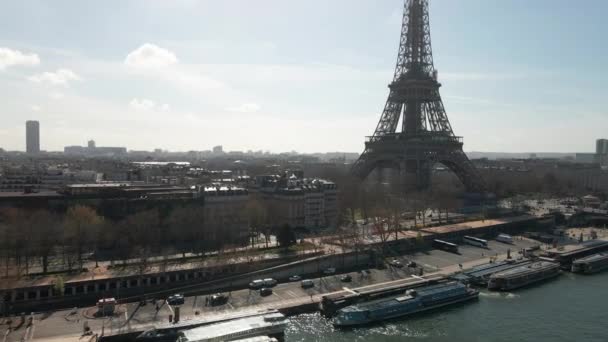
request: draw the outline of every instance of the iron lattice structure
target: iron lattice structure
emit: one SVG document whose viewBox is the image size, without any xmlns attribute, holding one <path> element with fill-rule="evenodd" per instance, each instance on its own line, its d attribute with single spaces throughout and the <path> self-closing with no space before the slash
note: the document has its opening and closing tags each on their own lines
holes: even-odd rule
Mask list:
<svg viewBox="0 0 608 342">
<path fill-rule="evenodd" d="M 442 163 L 457 175 L 469 192 L 485 192 L 485 187 L 474 166 L 463 151 L 462 137 L 455 136 L 447 116 L 439 91 L 441 85 L 437 80 L 437 72 L 434 67 L 431 43 L 428 0 L 405 0 L 397 62 L 387 101 L 373 136 L 366 137 L 365 150 L 352 168 L 352 174 L 364 180 L 374 168 L 393 168 L 414 176 L 417 188 L 424 189 L 430 185 L 431 170 L 434 164 Z M 397 131 L 398 125 L 401 118 L 401 130 Z"/>
</svg>

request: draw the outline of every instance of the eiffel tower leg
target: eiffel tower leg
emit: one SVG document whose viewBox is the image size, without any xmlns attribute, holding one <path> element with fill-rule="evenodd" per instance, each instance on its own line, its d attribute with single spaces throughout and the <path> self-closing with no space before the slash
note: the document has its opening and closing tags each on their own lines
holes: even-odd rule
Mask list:
<svg viewBox="0 0 608 342">
<path fill-rule="evenodd" d="M 461 181 L 465 187 L 467 192 L 476 193 L 482 193 L 486 191 L 484 182 L 473 164 L 462 150 L 455 150 L 440 156 L 440 162 L 450 169 Z"/>
</svg>

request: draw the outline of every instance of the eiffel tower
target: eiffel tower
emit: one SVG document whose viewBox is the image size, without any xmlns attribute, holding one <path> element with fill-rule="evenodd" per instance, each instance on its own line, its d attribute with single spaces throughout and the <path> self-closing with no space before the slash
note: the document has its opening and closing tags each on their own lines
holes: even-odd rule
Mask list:
<svg viewBox="0 0 608 342">
<path fill-rule="evenodd" d="M 379 122 L 373 135 L 366 138 L 365 149 L 352 168 L 352 174 L 363 180 L 376 168 L 398 169 L 404 179 L 408 177 L 416 188 L 420 190 L 429 188 L 432 168 L 436 163 L 441 163 L 454 172 L 464 185 L 467 192 L 480 193 L 485 192 L 485 186 L 476 169 L 463 151 L 463 138 L 455 135 L 446 114 L 439 92 L 440 84 L 437 80 L 437 72 L 434 68 L 430 33 L 428 0 L 405 0 L 404 12 L 397 61 L 392 83 L 389 85 L 390 93 Z M 401 131 L 396 131 L 402 115 Z"/>
</svg>

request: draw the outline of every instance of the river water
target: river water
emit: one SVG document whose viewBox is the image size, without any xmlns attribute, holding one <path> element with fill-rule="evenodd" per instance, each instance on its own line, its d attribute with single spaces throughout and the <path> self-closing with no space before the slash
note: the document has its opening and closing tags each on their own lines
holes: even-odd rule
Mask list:
<svg viewBox="0 0 608 342">
<path fill-rule="evenodd" d="M 496 293 L 483 290 L 478 301 L 468 303 L 413 317 L 386 322 L 370 327 L 351 330 L 337 330 L 324 318 L 318 314 L 309 314 L 292 317 L 285 336 L 287 342 L 304 341 L 426 341 L 524 341 L 545 342 L 568 341 L 608 341 L 608 272 L 588 276 L 565 273 L 556 279 L 528 288 L 518 290 L 511 293 Z"/>
</svg>

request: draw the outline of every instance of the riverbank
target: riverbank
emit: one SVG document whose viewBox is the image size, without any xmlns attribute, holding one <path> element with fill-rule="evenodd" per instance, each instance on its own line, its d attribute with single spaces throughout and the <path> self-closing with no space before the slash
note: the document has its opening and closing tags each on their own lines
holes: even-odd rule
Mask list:
<svg viewBox="0 0 608 342">
<path fill-rule="evenodd" d="M 435 342 L 461 341 L 482 342 L 488 341 L 499 342 L 525 341 L 544 342 L 604 342 L 608 340 L 606 300 L 608 296 L 608 272 L 588 276 L 565 273 L 557 279 L 512 292 L 499 293 L 482 290 L 479 301 L 472 303 L 452 307 L 414 317 L 396 320 L 365 328 L 349 330 L 336 330 L 321 314 L 309 314 L 292 317 L 286 333 L 286 340 L 290 342 L 351 342 L 356 341 L 383 342 L 402 341 L 407 338 L 414 341 Z"/>
</svg>

